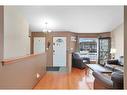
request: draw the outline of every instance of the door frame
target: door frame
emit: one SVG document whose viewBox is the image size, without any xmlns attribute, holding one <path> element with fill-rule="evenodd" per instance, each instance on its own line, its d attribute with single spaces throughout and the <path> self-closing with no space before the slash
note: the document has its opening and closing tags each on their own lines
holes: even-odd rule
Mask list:
<svg viewBox="0 0 127 95">
<path fill-rule="evenodd" d="M 68 63 L 67 65 L 68 61 L 67 63 L 68 59 L 67 55 L 68 55 L 67 49 L 68 41 L 67 43 L 68 39 L 67 41 L 68 37 L 66 36 L 52 36 L 52 68 L 53 66 L 53 37 L 65 37 L 66 39 L 66 66 L 64 67 L 68 67 Z"/>
</svg>

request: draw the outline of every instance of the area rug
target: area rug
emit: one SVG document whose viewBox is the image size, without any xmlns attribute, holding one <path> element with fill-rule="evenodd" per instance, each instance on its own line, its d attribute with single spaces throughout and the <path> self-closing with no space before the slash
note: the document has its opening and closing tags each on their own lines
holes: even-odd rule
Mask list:
<svg viewBox="0 0 127 95">
<path fill-rule="evenodd" d="M 46 67 L 46 71 L 59 71 L 60 67 Z"/>
</svg>

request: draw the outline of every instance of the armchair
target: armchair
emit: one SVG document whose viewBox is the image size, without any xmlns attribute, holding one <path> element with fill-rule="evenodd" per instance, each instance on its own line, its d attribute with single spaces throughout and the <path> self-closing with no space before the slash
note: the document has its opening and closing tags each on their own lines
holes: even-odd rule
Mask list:
<svg viewBox="0 0 127 95">
<path fill-rule="evenodd" d="M 72 67 L 76 67 L 81 69 L 85 68 L 85 64 L 89 64 L 90 63 L 90 59 L 85 57 L 81 57 L 80 53 L 79 52 L 76 52 L 72 53 Z"/>
</svg>

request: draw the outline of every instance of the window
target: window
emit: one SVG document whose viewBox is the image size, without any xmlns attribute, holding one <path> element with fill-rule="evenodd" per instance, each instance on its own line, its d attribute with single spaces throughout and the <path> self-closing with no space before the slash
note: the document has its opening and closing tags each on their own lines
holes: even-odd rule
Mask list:
<svg viewBox="0 0 127 95">
<path fill-rule="evenodd" d="M 79 48 L 81 55 L 85 56 L 90 58 L 91 61 L 93 61 L 97 60 L 97 38 L 80 38 L 79 40 L 80 46 L 79 44 Z"/>
</svg>

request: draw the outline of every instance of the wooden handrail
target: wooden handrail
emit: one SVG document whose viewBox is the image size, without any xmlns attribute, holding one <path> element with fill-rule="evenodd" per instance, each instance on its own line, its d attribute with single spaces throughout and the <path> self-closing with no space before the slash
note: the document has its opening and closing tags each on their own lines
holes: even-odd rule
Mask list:
<svg viewBox="0 0 127 95">
<path fill-rule="evenodd" d="M 43 54 L 45 53 L 40 53 L 38 54 L 29 54 L 24 56 L 13 58 L 5 59 L 1 61 L 2 63 L 2 65 L 7 64 L 11 64 L 16 61 L 18 61 L 24 59 L 30 58 L 36 56 Z"/>
</svg>

